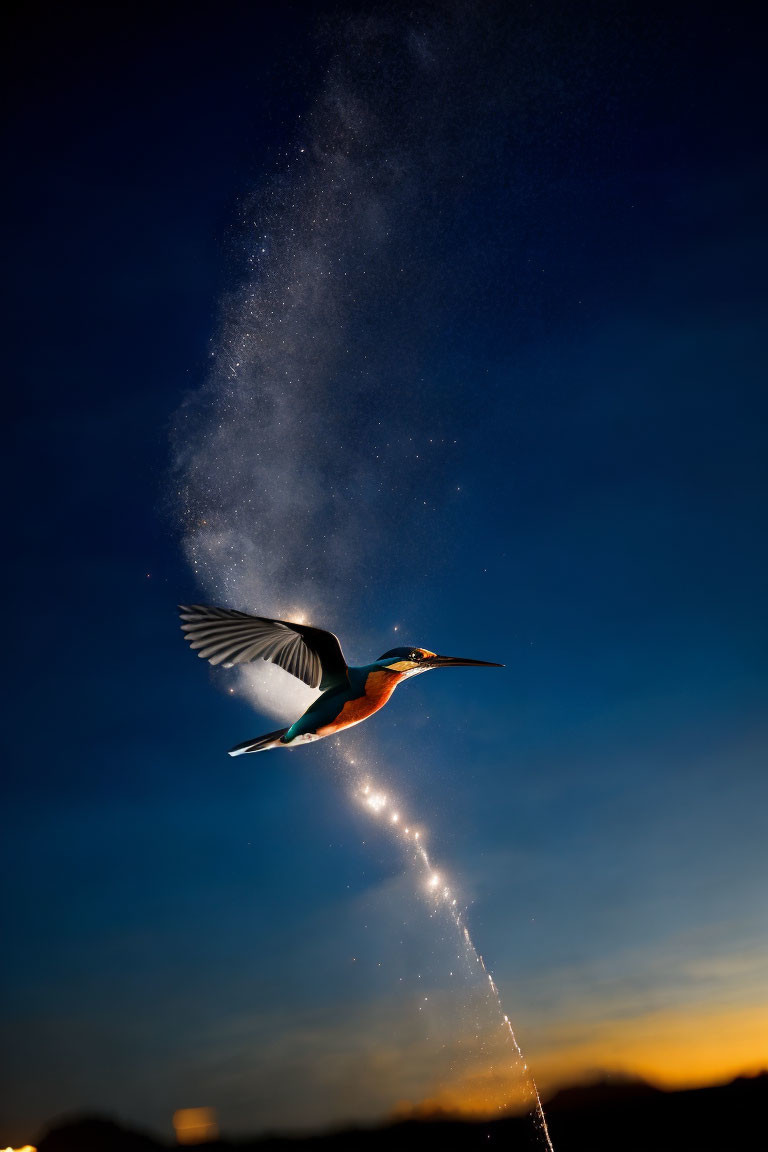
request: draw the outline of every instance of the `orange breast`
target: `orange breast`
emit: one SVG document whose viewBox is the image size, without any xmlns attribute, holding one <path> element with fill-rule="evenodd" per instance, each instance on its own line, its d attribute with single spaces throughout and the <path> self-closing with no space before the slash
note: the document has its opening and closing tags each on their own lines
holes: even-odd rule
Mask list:
<svg viewBox="0 0 768 1152">
<path fill-rule="evenodd" d="M 327 736 L 360 722 L 381 708 L 388 701 L 400 677 L 385 670 L 378 670 L 368 674 L 365 685 L 365 694 L 346 703 L 337 717 L 332 723 L 317 729 L 318 736 Z"/>
</svg>

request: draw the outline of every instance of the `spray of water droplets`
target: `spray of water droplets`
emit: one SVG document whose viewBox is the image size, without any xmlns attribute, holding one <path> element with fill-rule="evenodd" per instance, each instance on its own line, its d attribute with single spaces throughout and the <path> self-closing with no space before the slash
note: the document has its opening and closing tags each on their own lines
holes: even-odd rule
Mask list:
<svg viewBox="0 0 768 1152">
<path fill-rule="evenodd" d="M 346 768 L 354 800 L 385 827 L 394 841 L 402 848 L 406 861 L 415 874 L 420 888 L 434 906 L 443 910 L 454 924 L 470 965 L 481 971 L 503 1028 L 512 1046 L 515 1060 L 522 1071 L 528 1094 L 530 1110 L 545 1147 L 554 1152 L 544 1110 L 535 1080 L 516 1037 L 511 1021 L 504 1011 L 498 987 L 473 941 L 465 920 L 465 912 L 446 877 L 428 854 L 425 831 L 405 813 L 395 797 L 377 783 L 373 774 L 359 758 L 343 752 L 343 741 L 335 740 L 337 752 Z"/>
</svg>

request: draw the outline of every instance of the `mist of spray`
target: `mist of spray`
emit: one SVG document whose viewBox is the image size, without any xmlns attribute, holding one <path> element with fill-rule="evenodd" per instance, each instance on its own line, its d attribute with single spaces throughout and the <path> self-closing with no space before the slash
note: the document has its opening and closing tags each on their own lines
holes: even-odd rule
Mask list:
<svg viewBox="0 0 768 1152">
<path fill-rule="evenodd" d="M 338 56 L 295 144 L 278 161 L 278 174 L 243 206 L 238 233 L 240 280 L 222 305 L 222 318 L 205 386 L 182 406 L 174 426 L 174 486 L 186 557 L 210 601 L 275 617 L 329 626 L 366 642 L 365 622 L 376 593 L 366 574 L 382 562 L 393 539 L 430 542 L 426 553 L 439 553 L 438 525 L 426 522 L 424 509 L 438 509 L 452 463 L 456 415 L 439 402 L 439 383 L 429 384 L 421 363 L 430 347 L 418 307 L 441 277 L 430 268 L 430 229 L 435 227 L 431 201 L 457 184 L 454 157 L 447 143 L 467 108 L 455 110 L 453 72 L 473 34 L 452 24 L 393 29 L 387 18 L 372 17 L 344 28 L 344 52 Z M 491 978 L 473 945 L 457 898 L 434 867 L 422 840 L 364 767 L 338 751 L 354 797 L 383 819 L 431 896 L 450 917 L 471 965 L 480 970 L 529 1089 L 539 1130 L 551 1149 L 541 1102 Z M 261 662 L 238 671 L 233 687 L 260 711 L 291 721 L 303 711 L 315 694 L 279 669 Z"/>
</svg>

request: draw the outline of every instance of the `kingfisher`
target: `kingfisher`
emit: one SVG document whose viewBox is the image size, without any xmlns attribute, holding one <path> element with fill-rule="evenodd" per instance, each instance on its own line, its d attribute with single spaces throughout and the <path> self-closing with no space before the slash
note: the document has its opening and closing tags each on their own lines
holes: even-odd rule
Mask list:
<svg viewBox="0 0 768 1152">
<path fill-rule="evenodd" d="M 491 662 L 443 656 L 424 648 L 404 646 L 391 649 L 371 663 L 358 667 L 348 667 L 337 637 L 331 632 L 307 625 L 251 615 L 240 611 L 200 605 L 180 606 L 181 627 L 193 650 L 212 665 L 228 668 L 262 659 L 282 668 L 321 694 L 291 726 L 236 744 L 227 754 L 233 756 L 312 742 L 338 733 L 363 721 L 383 707 L 400 682 L 431 669 L 462 666 L 504 667 Z"/>
</svg>

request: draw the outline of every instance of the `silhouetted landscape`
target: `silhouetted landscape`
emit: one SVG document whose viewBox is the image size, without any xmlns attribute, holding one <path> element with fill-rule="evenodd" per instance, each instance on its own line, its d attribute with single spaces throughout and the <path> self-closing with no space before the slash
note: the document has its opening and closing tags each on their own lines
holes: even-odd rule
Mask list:
<svg viewBox="0 0 768 1152">
<path fill-rule="evenodd" d="M 673 1152 L 734 1152 L 742 1148 L 755 1148 L 758 1135 L 766 1131 L 765 1117 L 768 1106 L 768 1072 L 752 1078 L 741 1077 L 724 1086 L 672 1092 L 662 1091 L 640 1081 L 604 1082 L 561 1090 L 546 1105 L 549 1128 L 556 1152 Z M 488 1122 L 467 1122 L 446 1118 L 404 1121 L 374 1128 L 353 1128 L 310 1136 L 264 1136 L 256 1138 L 221 1139 L 204 1144 L 207 1152 L 298 1152 L 302 1150 L 375 1150 L 385 1149 L 456 1150 L 502 1147 L 518 1151 L 543 1147 L 529 1117 L 511 1117 Z M 38 1152 L 161 1152 L 173 1145 L 102 1118 L 84 1117 L 52 1125 L 38 1143 Z"/>
</svg>

